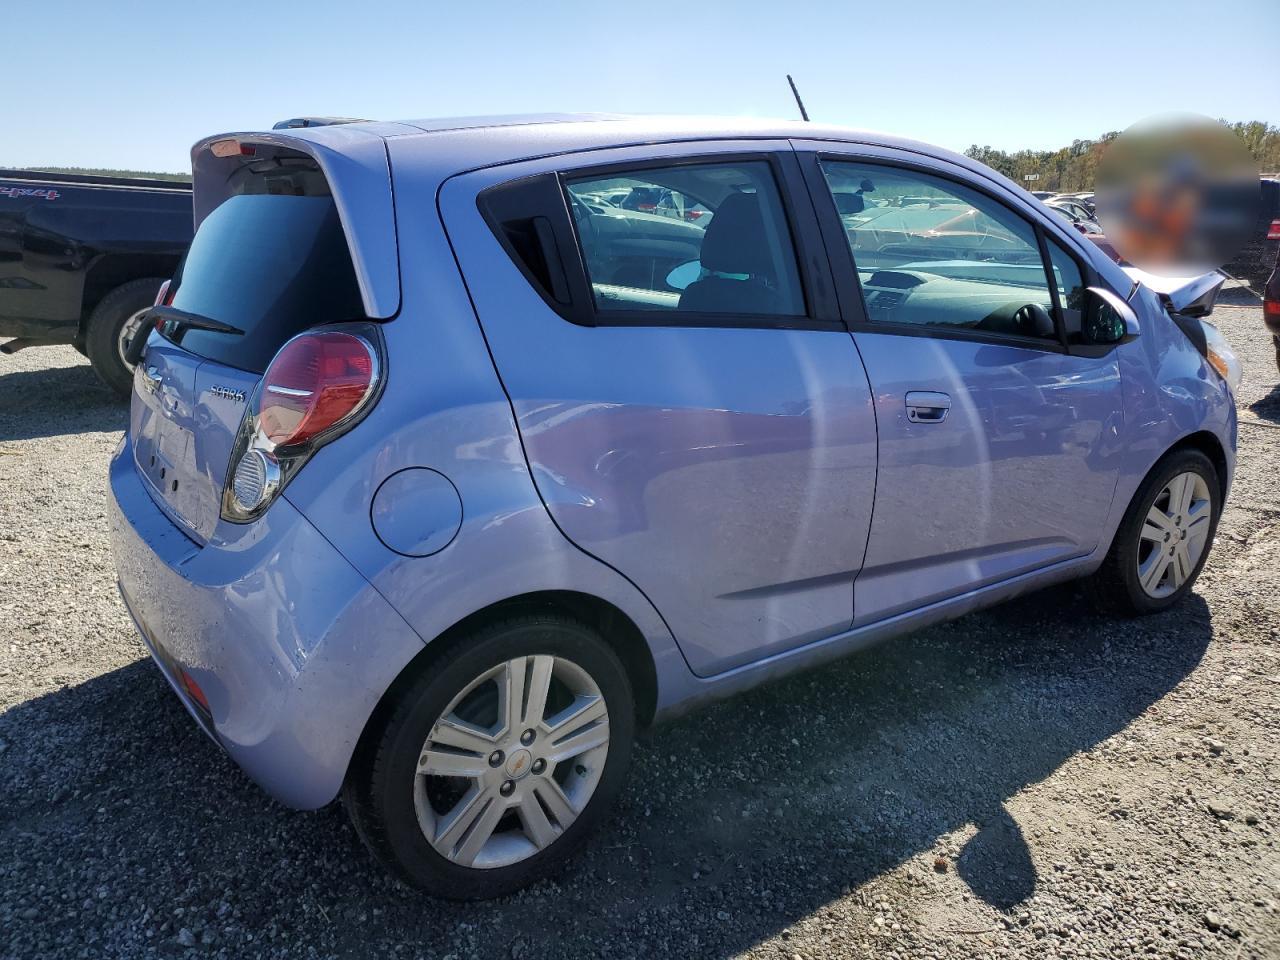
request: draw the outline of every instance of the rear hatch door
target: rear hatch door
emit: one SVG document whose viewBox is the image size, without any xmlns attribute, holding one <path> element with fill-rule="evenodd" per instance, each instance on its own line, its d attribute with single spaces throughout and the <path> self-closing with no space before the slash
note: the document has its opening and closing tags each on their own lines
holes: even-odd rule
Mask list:
<svg viewBox="0 0 1280 960">
<path fill-rule="evenodd" d="M 375 317 L 369 308 L 385 310 L 389 297 L 366 297 L 350 252 L 351 242 L 340 206 L 320 165 L 306 156 L 276 152 L 266 161 L 247 163 L 232 172 L 233 192 L 210 210 L 200 225 L 175 286 L 171 307 L 178 311 L 234 327 L 239 334 L 173 323 L 150 335 L 146 353 L 136 372 L 131 421 L 136 467 L 165 513 L 198 544 L 215 538 L 232 448 L 248 403 L 273 356 L 288 339 L 317 325 Z"/>
</svg>

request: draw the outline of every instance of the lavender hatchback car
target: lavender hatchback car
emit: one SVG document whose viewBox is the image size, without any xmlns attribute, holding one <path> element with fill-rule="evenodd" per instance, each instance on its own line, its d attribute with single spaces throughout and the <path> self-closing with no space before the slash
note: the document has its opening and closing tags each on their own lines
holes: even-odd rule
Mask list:
<svg viewBox="0 0 1280 960">
<path fill-rule="evenodd" d="M 136 371 L 130 426 L 111 464 L 112 536 L 121 592 L 153 657 L 195 719 L 268 793 L 294 808 L 318 808 L 341 794 L 362 839 L 397 874 L 447 897 L 486 897 L 513 890 L 557 868 L 601 821 L 622 785 L 635 730 L 702 702 L 1044 585 L 1082 576 L 1109 609 L 1137 614 L 1166 609 L 1188 592 L 1207 556 L 1234 467 L 1236 419 L 1221 360 L 1190 314 L 1206 310 L 1203 285 L 1180 299 L 1141 286 L 1022 189 L 978 163 L 922 144 L 805 123 L 561 118 L 365 123 L 212 137 L 193 148 L 197 233 L 180 279 L 150 314 L 155 323 Z M 611 197 L 663 196 L 664 204 L 615 204 Z"/>
</svg>

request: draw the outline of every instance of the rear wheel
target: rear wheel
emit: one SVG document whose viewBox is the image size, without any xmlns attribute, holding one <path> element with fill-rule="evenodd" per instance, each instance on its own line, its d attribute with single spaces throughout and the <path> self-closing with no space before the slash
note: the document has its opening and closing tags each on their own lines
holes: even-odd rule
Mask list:
<svg viewBox="0 0 1280 960">
<path fill-rule="evenodd" d="M 399 875 L 437 895 L 457 899 L 489 898 L 511 892 L 558 870 L 603 819 L 624 782 L 634 731 L 634 699 L 625 671 L 608 645 L 588 627 L 559 615 L 535 614 L 495 624 L 449 646 L 412 681 L 393 692 L 363 739 L 344 787 L 344 799 L 359 836 L 381 861 Z"/>
<path fill-rule="evenodd" d="M 1140 615 L 1159 612 L 1178 602 L 1192 587 L 1208 557 L 1221 509 L 1221 494 L 1217 472 L 1207 457 L 1198 450 L 1184 449 L 1169 455 L 1154 469 L 1139 488 L 1118 530 L 1105 563 L 1089 582 L 1094 598 L 1102 609 L 1119 614 Z"/>
<path fill-rule="evenodd" d="M 120 395 L 128 396 L 131 390 L 133 369 L 126 360 L 127 350 L 134 337 L 146 333 L 142 329 L 142 316 L 153 304 L 163 279 L 144 278 L 125 283 L 106 294 L 91 313 L 86 327 L 85 351 L 95 371 L 104 382 Z"/>
</svg>

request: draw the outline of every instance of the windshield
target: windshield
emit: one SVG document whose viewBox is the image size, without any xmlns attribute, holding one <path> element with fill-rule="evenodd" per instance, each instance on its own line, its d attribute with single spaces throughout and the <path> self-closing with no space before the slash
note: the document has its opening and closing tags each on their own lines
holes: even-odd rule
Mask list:
<svg viewBox="0 0 1280 960">
<path fill-rule="evenodd" d="M 182 327 L 173 339 L 190 353 L 241 369 L 261 374 L 284 341 L 315 325 L 363 318 L 364 313 L 359 288 L 333 197 L 260 194 L 243 194 L 230 197 L 207 217 L 199 228 L 182 269 L 181 281 L 172 304 L 174 308 L 232 325 L 244 331 L 243 336 Z"/>
</svg>

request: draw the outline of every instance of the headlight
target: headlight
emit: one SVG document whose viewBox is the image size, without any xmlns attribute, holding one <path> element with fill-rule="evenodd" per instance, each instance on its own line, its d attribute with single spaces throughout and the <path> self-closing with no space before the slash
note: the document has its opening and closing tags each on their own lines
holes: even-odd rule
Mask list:
<svg viewBox="0 0 1280 960">
<path fill-rule="evenodd" d="M 1242 376 L 1242 367 L 1235 353 L 1219 329 L 1209 322 L 1201 320 L 1207 342 L 1207 361 L 1228 385 L 1233 394 L 1237 392 Z"/>
</svg>

